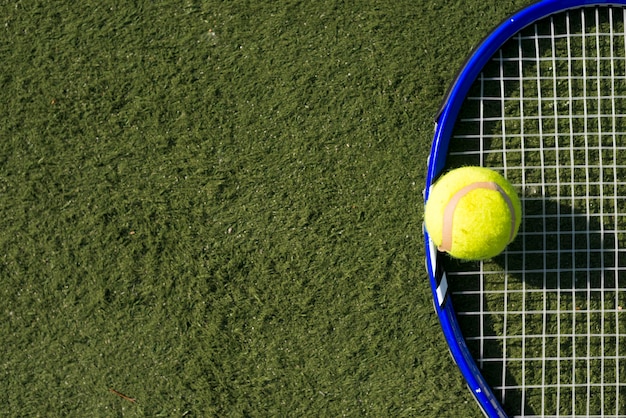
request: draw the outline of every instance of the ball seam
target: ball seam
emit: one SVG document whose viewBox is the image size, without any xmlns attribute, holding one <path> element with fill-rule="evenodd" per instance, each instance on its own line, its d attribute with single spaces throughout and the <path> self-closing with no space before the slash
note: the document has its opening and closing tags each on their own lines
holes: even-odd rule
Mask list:
<svg viewBox="0 0 626 418">
<path fill-rule="evenodd" d="M 449 201 L 444 210 L 442 237 L 442 241 L 438 248 L 442 251 L 449 252 L 452 250 L 453 232 L 453 219 L 456 208 L 461 199 L 473 190 L 482 189 L 486 189 L 496 191 L 500 194 L 508 206 L 511 217 L 511 226 L 509 238 L 509 244 L 515 236 L 516 218 L 515 208 L 512 201 L 504 189 L 500 185 L 495 182 L 476 182 L 464 187 L 455 193 Z"/>
</svg>

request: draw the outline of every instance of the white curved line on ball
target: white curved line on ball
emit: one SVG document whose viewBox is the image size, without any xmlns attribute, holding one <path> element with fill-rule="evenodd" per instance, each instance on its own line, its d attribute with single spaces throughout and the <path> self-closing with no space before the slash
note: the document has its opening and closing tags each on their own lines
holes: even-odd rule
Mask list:
<svg viewBox="0 0 626 418">
<path fill-rule="evenodd" d="M 438 248 L 442 251 L 448 252 L 451 251 L 452 243 L 453 219 L 456 208 L 461 199 L 473 190 L 482 189 L 486 189 L 499 192 L 502 197 L 508 206 L 511 214 L 511 227 L 510 231 L 509 242 L 512 241 L 515 233 L 516 217 L 515 209 L 513 203 L 510 198 L 500 185 L 494 182 L 476 182 L 462 188 L 454 194 L 446 206 L 444 211 L 442 237 L 442 241 Z"/>
</svg>

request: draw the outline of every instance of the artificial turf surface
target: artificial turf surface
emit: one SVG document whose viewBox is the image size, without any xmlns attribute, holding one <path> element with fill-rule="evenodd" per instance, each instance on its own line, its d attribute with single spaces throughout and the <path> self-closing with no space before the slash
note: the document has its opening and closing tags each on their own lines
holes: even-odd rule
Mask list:
<svg viewBox="0 0 626 418">
<path fill-rule="evenodd" d="M 422 191 L 435 114 L 446 89 L 471 48 L 498 22 L 529 1 L 243 1 L 4 1 L 0 2 L 0 314 L 0 416 L 83 417 L 255 417 L 278 416 L 468 417 L 481 416 L 448 354 L 432 305 L 425 268 L 422 233 Z"/>
</svg>

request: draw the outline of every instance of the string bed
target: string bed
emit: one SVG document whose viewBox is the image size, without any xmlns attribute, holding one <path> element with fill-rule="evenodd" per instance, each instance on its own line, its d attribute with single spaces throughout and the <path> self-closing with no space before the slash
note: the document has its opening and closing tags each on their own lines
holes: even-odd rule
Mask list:
<svg viewBox="0 0 626 418">
<path fill-rule="evenodd" d="M 446 260 L 453 303 L 468 345 L 488 382 L 511 416 L 567 417 L 572 416 L 626 416 L 626 56 L 625 11 L 620 7 L 597 7 L 561 13 L 532 25 L 508 41 L 483 70 L 466 99 L 451 142 L 447 168 L 479 164 L 501 172 L 519 191 L 523 207 L 523 222 L 518 237 L 501 256 L 488 262 L 472 263 Z"/>
</svg>

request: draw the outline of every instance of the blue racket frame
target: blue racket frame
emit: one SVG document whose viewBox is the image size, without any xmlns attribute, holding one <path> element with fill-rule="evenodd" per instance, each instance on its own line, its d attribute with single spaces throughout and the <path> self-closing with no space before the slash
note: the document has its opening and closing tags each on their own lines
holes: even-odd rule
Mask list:
<svg viewBox="0 0 626 418">
<path fill-rule="evenodd" d="M 626 6 L 626 0 L 542 0 L 519 11 L 503 22 L 485 38 L 473 52 L 462 68 L 448 92 L 436 119 L 433 143 L 428 164 L 424 202 L 428 200 L 431 186 L 444 169 L 450 141 L 455 122 L 468 91 L 486 64 L 504 43 L 518 32 L 536 21 L 556 13 L 588 6 L 603 5 Z M 488 418 L 508 418 L 507 414 L 482 375 L 470 353 L 459 326 L 453 305 L 448 295 L 448 284 L 446 274 L 440 263 L 442 255 L 437 250 L 424 228 L 424 234 L 426 245 L 426 264 L 429 275 L 435 308 L 452 356 L 463 375 L 470 389 Z"/>
</svg>

